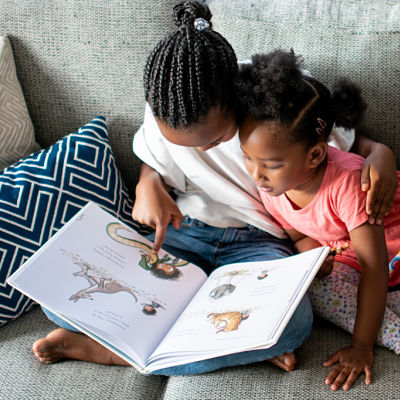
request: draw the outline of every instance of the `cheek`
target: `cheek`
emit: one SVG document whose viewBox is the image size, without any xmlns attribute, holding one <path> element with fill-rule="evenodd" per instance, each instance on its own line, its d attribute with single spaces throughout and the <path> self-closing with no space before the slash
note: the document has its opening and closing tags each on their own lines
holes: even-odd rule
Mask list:
<svg viewBox="0 0 400 400">
<path fill-rule="evenodd" d="M 253 164 L 250 160 L 244 159 L 245 166 L 249 174 L 252 175 L 253 169 Z"/>
</svg>

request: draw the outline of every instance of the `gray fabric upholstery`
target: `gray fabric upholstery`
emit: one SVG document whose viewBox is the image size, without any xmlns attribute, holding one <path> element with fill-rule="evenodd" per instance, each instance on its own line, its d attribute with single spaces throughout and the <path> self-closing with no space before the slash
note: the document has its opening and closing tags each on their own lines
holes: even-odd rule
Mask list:
<svg viewBox="0 0 400 400">
<path fill-rule="evenodd" d="M 171 26 L 170 12 L 177 0 L 109 0 L 46 0 L 28 1 L 0 0 L 0 32 L 10 36 L 18 73 L 39 142 L 46 147 L 60 137 L 76 129 L 96 115 L 103 114 L 108 118 L 112 146 L 124 178 L 133 190 L 138 174 L 138 162 L 131 152 L 131 138 L 142 120 L 143 109 L 142 70 L 146 56 L 154 44 Z M 327 371 L 321 365 L 328 355 L 350 341 L 351 336 L 339 329 L 320 321 L 316 323 L 310 338 L 298 352 L 298 367 L 293 373 L 285 373 L 269 363 L 261 363 L 195 376 L 165 378 L 139 375 L 133 368 L 109 367 L 74 361 L 67 361 L 51 365 L 40 365 L 31 352 L 31 344 L 54 328 L 38 307 L 0 329 L 0 399 L 138 399 L 198 400 L 209 399 L 342 399 L 400 399 L 400 358 L 385 349 L 377 348 L 374 383 L 367 389 L 360 378 L 351 391 L 333 393 L 323 383 Z M 399 109 L 400 2 L 384 0 L 284 0 L 209 0 L 215 29 L 224 34 L 234 47 L 240 59 L 249 57 L 252 53 L 270 50 L 277 47 L 290 48 L 303 55 L 307 66 L 315 76 L 330 84 L 339 76 L 348 75 L 362 85 L 369 104 L 366 125 L 367 132 L 373 137 L 390 145 L 400 158 L 400 141 L 396 139 L 400 132 Z"/>
<path fill-rule="evenodd" d="M 301 400 L 340 399 L 400 399 L 399 390 L 400 357 L 382 348 L 377 348 L 373 383 L 368 388 L 360 378 L 348 393 L 341 390 L 333 392 L 330 388 L 323 383 L 327 373 L 327 368 L 323 367 L 322 363 L 339 348 L 350 344 L 351 336 L 345 332 L 319 319 L 314 324 L 311 336 L 297 352 L 297 367 L 294 372 L 287 373 L 267 362 L 249 365 L 238 368 L 227 368 L 223 370 L 197 376 L 181 377 L 171 377 L 165 390 L 164 400 L 172 400 L 181 399 L 180 393 L 188 394 L 184 399 L 196 400 L 209 399 L 218 400 L 238 399 L 243 400 L 266 399 L 297 399 Z"/>
<path fill-rule="evenodd" d="M 83 399 L 87 400 L 98 399 L 106 399 L 121 400 L 130 399 L 134 400 L 145 399 L 160 399 L 168 378 L 157 376 L 143 376 L 131 367 L 105 366 L 77 361 L 66 361 L 50 365 L 42 365 L 34 356 L 31 350 L 31 344 L 36 340 L 57 327 L 49 321 L 39 307 L 37 306 L 29 312 L 23 315 L 19 320 L 11 322 L 0 328 L 0 398 L 11 400 L 46 399 L 50 400 L 61 399 Z"/>
</svg>

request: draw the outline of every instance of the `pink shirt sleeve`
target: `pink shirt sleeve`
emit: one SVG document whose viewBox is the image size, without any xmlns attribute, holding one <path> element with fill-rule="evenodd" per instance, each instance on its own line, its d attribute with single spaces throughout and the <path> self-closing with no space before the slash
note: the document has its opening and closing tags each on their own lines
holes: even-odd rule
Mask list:
<svg viewBox="0 0 400 400">
<path fill-rule="evenodd" d="M 345 225 L 349 232 L 363 224 L 368 220 L 368 215 L 366 212 L 366 192 L 362 191 L 360 186 L 361 172 L 360 170 L 348 170 L 346 174 L 342 174 L 341 179 L 336 181 L 335 184 L 331 184 L 331 199 L 333 207 L 336 211 L 338 217 Z"/>
</svg>

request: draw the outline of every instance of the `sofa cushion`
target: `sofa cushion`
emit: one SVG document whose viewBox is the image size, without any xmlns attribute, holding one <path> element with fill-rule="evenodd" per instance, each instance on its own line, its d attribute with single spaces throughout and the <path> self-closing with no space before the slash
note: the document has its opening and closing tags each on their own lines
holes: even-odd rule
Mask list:
<svg viewBox="0 0 400 400">
<path fill-rule="evenodd" d="M 400 72 L 399 68 L 400 50 L 400 11 L 399 2 L 387 0 L 378 1 L 329 1 L 311 0 L 307 1 L 289 0 L 264 0 L 252 1 L 230 0 L 207 0 L 213 14 L 214 28 L 226 37 L 235 50 L 239 59 L 245 59 L 258 52 L 267 52 L 277 48 L 294 49 L 295 53 L 303 55 L 306 67 L 317 78 L 330 86 L 338 77 L 347 76 L 361 86 L 368 105 L 364 127 L 365 133 L 376 140 L 388 144 L 396 154 L 400 163 L 400 128 L 398 112 L 400 101 Z"/>
<path fill-rule="evenodd" d="M 32 301 L 5 283 L 8 276 L 12 273 L 89 201 L 94 201 L 111 213 L 132 226 L 131 212 L 132 205 L 118 171 L 108 140 L 107 124 L 104 117 L 97 117 L 74 133 L 70 134 L 52 146 L 34 154 L 5 169 L 0 175 L 0 325 L 15 318 L 28 309 Z"/>
<path fill-rule="evenodd" d="M 33 127 L 26 105 L 23 93 L 17 77 L 11 45 L 9 39 L 3 35 L 0 38 L 0 170 L 1 170 L 34 151 L 38 150 L 39 146 L 35 141 Z"/>
</svg>

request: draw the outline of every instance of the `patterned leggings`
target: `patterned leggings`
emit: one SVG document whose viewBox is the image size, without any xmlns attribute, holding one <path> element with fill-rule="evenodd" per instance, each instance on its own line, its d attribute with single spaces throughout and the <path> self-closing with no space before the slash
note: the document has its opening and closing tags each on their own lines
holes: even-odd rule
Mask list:
<svg viewBox="0 0 400 400">
<path fill-rule="evenodd" d="M 353 268 L 343 263 L 336 262 L 332 273 L 328 276 L 322 279 L 315 278 L 310 287 L 308 292 L 314 311 L 318 315 L 351 333 L 353 332 L 354 325 L 357 306 L 357 294 L 358 284 L 360 277 L 360 272 Z M 387 293 L 387 302 L 382 325 L 377 338 L 377 344 L 387 348 L 400 355 L 400 290 Z"/>
</svg>

